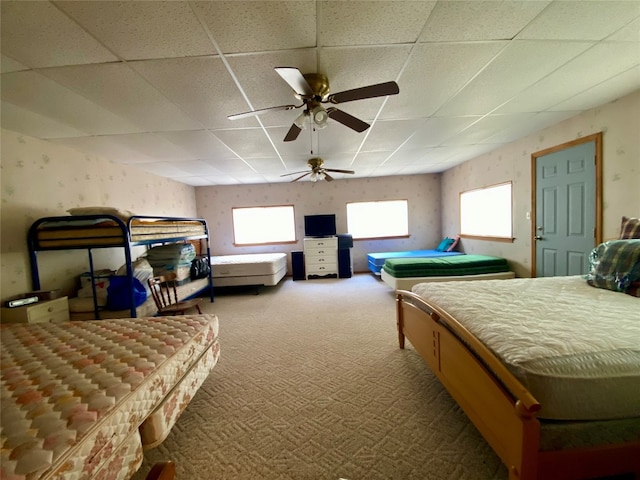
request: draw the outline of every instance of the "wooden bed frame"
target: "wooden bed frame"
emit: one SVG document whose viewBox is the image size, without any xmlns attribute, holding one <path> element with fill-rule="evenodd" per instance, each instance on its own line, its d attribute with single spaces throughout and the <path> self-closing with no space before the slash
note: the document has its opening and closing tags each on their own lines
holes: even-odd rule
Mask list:
<svg viewBox="0 0 640 480">
<path fill-rule="evenodd" d="M 611 475 L 635 473 L 635 478 L 640 478 L 640 441 L 584 448 L 550 451 L 540 451 L 540 433 L 543 423 L 535 417 L 541 406 L 532 395 L 509 371 L 490 350 L 463 326 L 443 310 L 409 291 L 397 290 L 396 295 L 396 309 L 399 346 L 403 349 L 407 338 L 490 445 L 508 470 L 510 480 L 540 480 L 593 478 Z"/>
</svg>

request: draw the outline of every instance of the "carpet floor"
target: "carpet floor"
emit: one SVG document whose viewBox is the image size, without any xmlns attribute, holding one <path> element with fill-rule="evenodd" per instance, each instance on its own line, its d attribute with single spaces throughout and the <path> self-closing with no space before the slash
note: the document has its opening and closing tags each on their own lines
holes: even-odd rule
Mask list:
<svg viewBox="0 0 640 480">
<path fill-rule="evenodd" d="M 371 274 L 360 274 L 348 279 L 323 279 L 294 282 L 288 277 L 275 287 L 261 287 L 258 292 L 240 289 L 216 292 L 215 303 L 205 303 L 203 310 L 219 317 L 221 354 L 219 362 L 178 421 L 163 445 L 145 452 L 145 462 L 134 479 L 142 480 L 154 462 L 168 460 L 176 463 L 178 480 L 194 479 L 339 480 L 413 479 L 428 480 L 505 480 L 508 475 L 504 466 L 409 344 L 405 350 L 398 349 L 393 291 Z"/>
</svg>

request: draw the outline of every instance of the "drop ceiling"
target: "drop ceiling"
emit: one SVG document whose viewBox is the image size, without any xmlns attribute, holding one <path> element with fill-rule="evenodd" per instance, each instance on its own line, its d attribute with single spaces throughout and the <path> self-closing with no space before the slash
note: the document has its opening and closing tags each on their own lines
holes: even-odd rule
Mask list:
<svg viewBox="0 0 640 480">
<path fill-rule="evenodd" d="M 589 109 L 614 100 L 640 88 L 640 1 L 480 1 L 323 1 L 93 1 L 1 1 L 1 127 L 195 186 L 286 182 L 295 177 L 281 175 L 305 170 L 307 159 L 320 155 L 328 168 L 353 169 L 356 175 L 335 174 L 334 179 L 442 172 L 458 164 Z M 273 69 L 296 66 L 302 73 L 323 73 L 329 78 L 331 93 L 387 81 L 397 81 L 400 94 L 340 104 L 342 110 L 372 125 L 360 134 L 330 119 L 325 129 L 305 128 L 294 142 L 282 141 L 299 111 L 278 111 L 233 121 L 227 115 L 298 102 L 291 88 Z"/>
</svg>

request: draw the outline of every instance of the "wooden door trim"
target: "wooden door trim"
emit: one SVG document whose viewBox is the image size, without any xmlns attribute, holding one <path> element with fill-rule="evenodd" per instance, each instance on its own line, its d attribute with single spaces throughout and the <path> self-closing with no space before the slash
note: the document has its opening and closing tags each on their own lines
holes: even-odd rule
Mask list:
<svg viewBox="0 0 640 480">
<path fill-rule="evenodd" d="M 537 158 L 578 145 L 590 142 L 595 142 L 595 218 L 595 241 L 596 245 L 602 242 L 603 233 L 602 212 L 603 207 L 602 194 L 602 142 L 603 132 L 598 132 L 588 136 L 577 139 L 542 150 L 531 154 L 531 220 L 530 227 L 531 249 L 531 276 L 536 278 L 536 265 L 537 261 L 536 248 L 536 241 L 532 239 L 536 234 L 536 213 L 537 211 L 536 182 Z"/>
</svg>

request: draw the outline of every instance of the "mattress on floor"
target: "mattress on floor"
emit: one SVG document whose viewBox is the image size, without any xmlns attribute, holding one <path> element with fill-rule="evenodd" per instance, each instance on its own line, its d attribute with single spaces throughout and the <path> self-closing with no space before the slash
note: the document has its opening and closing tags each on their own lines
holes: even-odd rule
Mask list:
<svg viewBox="0 0 640 480">
<path fill-rule="evenodd" d="M 385 262 L 385 260 L 393 258 L 419 258 L 440 257 L 444 257 L 460 255 L 464 255 L 464 252 L 444 252 L 436 250 L 411 250 L 409 251 L 387 252 L 379 252 L 367 254 L 368 264 L 369 269 L 374 273 L 379 274 Z"/>
<path fill-rule="evenodd" d="M 483 255 L 462 255 L 458 256 L 423 258 L 398 258 L 386 260 L 382 269 L 394 278 L 417 277 L 446 276 L 458 276 L 504 272 L 509 272 L 509 266 L 505 258 Z"/>
<path fill-rule="evenodd" d="M 537 418 L 560 420 L 602 420 L 640 416 L 640 303 L 640 299 L 625 294 L 591 286 L 580 276 L 562 277 L 521 278 L 507 281 L 483 281 L 417 284 L 412 290 L 429 302 L 442 308 L 489 348 L 536 398 L 542 406 Z"/>
<path fill-rule="evenodd" d="M 212 273 L 215 285 L 220 284 L 215 279 L 230 277 L 268 276 L 277 274 L 283 270 L 286 272 L 287 262 L 287 255 L 284 253 L 265 253 L 261 254 L 247 254 L 231 255 L 211 256 Z"/>
<path fill-rule="evenodd" d="M 173 405 L 171 400 L 188 402 L 216 362 L 218 353 L 218 320 L 216 315 L 202 315 L 30 324 L 0 324 L 1 341 L 0 400 L 2 407 L 2 421 L 0 461 L 0 478 L 25 479 L 92 478 L 100 471 L 112 472 L 118 468 L 120 458 L 130 457 L 137 463 L 143 444 L 138 430 L 150 419 L 157 424 L 157 415 L 169 415 L 164 421 L 164 428 L 154 430 L 158 435 L 146 435 L 147 441 L 158 443 L 177 419 L 176 408 L 181 411 L 185 405 Z M 135 470 L 138 466 L 124 465 L 121 470 Z"/>
</svg>

